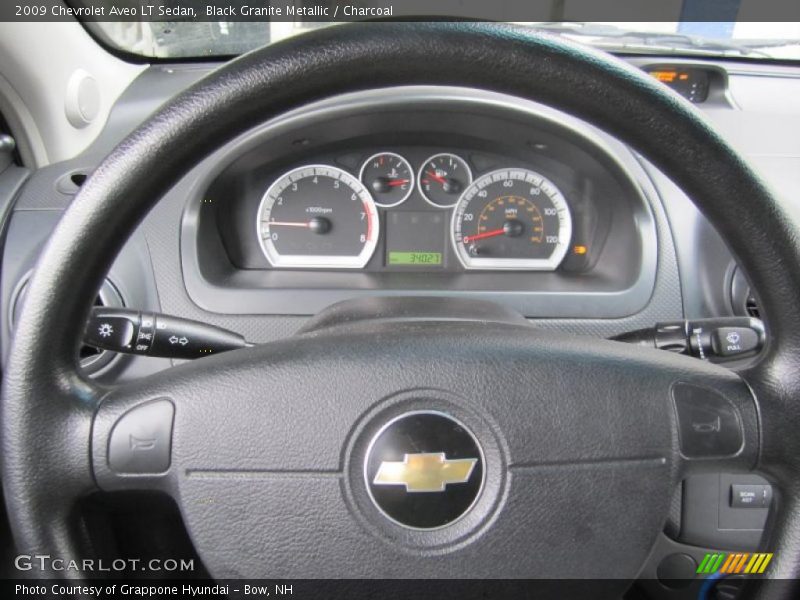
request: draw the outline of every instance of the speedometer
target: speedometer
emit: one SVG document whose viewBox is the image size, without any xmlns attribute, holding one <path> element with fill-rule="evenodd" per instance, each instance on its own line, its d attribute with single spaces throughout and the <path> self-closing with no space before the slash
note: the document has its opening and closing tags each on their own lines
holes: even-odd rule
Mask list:
<svg viewBox="0 0 800 600">
<path fill-rule="evenodd" d="M 339 168 L 321 165 L 309 165 L 289 171 L 272 184 L 263 197 L 258 211 L 257 230 L 263 253 L 274 267 L 329 268 L 363 268 L 374 252 L 379 234 L 378 214 L 374 201 L 365 187 L 358 179 Z"/>
<path fill-rule="evenodd" d="M 572 219 L 566 200 L 557 187 L 543 176 L 531 170 L 510 168 L 498 170 L 484 175 L 473 182 L 460 197 L 452 218 L 452 239 L 456 253 L 465 268 L 477 269 L 555 270 L 564 258 L 572 236 Z"/>
</svg>

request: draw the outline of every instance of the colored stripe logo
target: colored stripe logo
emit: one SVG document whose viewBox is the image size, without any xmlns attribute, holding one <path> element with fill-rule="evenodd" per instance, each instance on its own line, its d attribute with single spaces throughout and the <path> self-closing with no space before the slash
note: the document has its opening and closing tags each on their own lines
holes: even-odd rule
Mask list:
<svg viewBox="0 0 800 600">
<path fill-rule="evenodd" d="M 763 574 L 774 555 L 770 553 L 707 553 L 697 569 L 696 574 L 712 574 L 718 572 L 728 574 Z"/>
</svg>

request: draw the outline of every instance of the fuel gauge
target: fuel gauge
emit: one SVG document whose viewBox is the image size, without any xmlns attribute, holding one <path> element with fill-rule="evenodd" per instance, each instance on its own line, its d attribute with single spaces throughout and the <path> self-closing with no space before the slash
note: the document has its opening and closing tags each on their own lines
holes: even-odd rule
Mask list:
<svg viewBox="0 0 800 600">
<path fill-rule="evenodd" d="M 369 157 L 362 165 L 360 173 L 360 180 L 370 191 L 376 204 L 385 208 L 397 206 L 405 201 L 413 190 L 414 182 L 414 177 L 412 169 L 408 161 L 403 157 L 397 154 L 388 152 L 382 152 Z"/>
<path fill-rule="evenodd" d="M 432 156 L 423 163 L 420 169 L 418 178 L 420 191 L 425 199 L 431 204 L 440 208 L 448 208 L 456 204 L 461 194 L 472 183 L 472 175 L 470 169 L 465 160 L 455 154 L 443 153 Z"/>
</svg>

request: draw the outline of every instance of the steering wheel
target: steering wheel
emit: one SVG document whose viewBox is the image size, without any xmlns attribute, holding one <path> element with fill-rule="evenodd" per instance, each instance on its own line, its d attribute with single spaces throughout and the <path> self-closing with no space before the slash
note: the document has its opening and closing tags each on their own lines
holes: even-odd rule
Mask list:
<svg viewBox="0 0 800 600">
<path fill-rule="evenodd" d="M 96 490 L 161 490 L 175 498 L 201 559 L 214 577 L 363 577 L 598 578 L 616 580 L 621 592 L 638 573 L 663 524 L 676 482 L 696 471 L 760 471 L 775 484 L 777 517 L 767 546 L 775 555 L 759 593 L 768 598 L 791 597 L 792 588 L 771 580 L 800 576 L 800 245 L 797 227 L 757 175 L 688 103 L 622 61 L 567 41 L 500 24 L 387 23 L 327 28 L 252 52 L 223 66 L 169 102 L 111 152 L 68 207 L 40 258 L 16 332 L 2 390 L 3 487 L 18 552 L 73 559 L 83 556 L 75 501 Z M 467 86 L 539 101 L 588 121 L 628 143 L 678 183 L 717 228 L 762 295 L 769 340 L 756 365 L 739 373 L 688 357 L 611 342 L 538 331 L 521 320 L 479 303 L 441 305 L 426 315 L 426 301 L 394 299 L 373 315 L 364 306 L 338 307 L 290 339 L 205 358 L 120 387 L 105 389 L 79 374 L 77 351 L 93 296 L 120 247 L 159 197 L 213 150 L 249 128 L 301 105 L 345 92 L 413 84 Z M 375 317 L 403 311 L 402 321 Z"/>
</svg>

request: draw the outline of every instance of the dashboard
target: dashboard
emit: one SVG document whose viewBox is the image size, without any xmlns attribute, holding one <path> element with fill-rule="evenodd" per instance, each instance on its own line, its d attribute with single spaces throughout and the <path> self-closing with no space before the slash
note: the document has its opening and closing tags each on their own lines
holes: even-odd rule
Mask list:
<svg viewBox="0 0 800 600">
<path fill-rule="evenodd" d="M 254 198 L 259 198 L 253 219 L 258 244 L 266 264 L 252 253 L 245 217 L 220 214 L 220 235 L 233 263 L 248 268 L 311 270 L 358 270 L 374 273 L 410 272 L 445 273 L 512 271 L 582 273 L 590 271 L 601 256 L 611 227 L 609 215 L 614 209 L 605 197 L 633 195 L 630 190 L 610 190 L 606 179 L 624 180 L 608 163 L 597 168 L 582 157 L 580 151 L 592 152 L 589 143 L 574 136 L 572 147 L 556 147 L 546 141 L 541 115 L 529 115 L 529 138 L 524 147 L 514 147 L 503 127 L 509 115 L 492 114 L 497 124 L 491 136 L 473 136 L 475 107 L 455 106 L 438 120 L 449 123 L 437 130 L 427 122 L 415 127 L 419 109 L 433 111 L 431 98 L 416 97 L 408 105 L 385 118 L 394 125 L 376 134 L 376 122 L 353 122 L 345 140 L 340 129 L 328 141 L 329 147 L 309 151 L 288 167 L 261 165 L 255 157 L 212 184 L 202 201 L 230 206 L 232 211 L 253 212 Z M 695 104 L 727 100 L 726 72 L 718 68 L 653 63 L 644 70 Z M 294 142 L 312 147 L 327 125 L 318 125 L 314 136 Z M 241 208 L 229 197 L 232 189 L 246 197 Z M 443 138 L 455 140 L 451 145 L 442 143 Z M 495 150 L 506 146 L 504 154 Z"/>
<path fill-rule="evenodd" d="M 212 156 L 192 187 L 183 221 L 182 257 L 188 292 L 197 303 L 219 312 L 314 314 L 335 300 L 370 295 L 463 295 L 501 302 L 527 315 L 620 317 L 642 308 L 652 293 L 657 252 L 653 204 L 641 166 L 631 153 L 586 126 L 533 103 L 511 104 L 499 95 L 467 89 L 407 88 L 401 97 L 381 91 L 363 92 L 310 106 L 246 134 Z M 585 303 L 585 293 L 595 294 L 592 306 Z"/>
<path fill-rule="evenodd" d="M 417 88 L 366 91 L 323 101 L 259 124 L 213 153 L 164 195 L 113 265 L 97 302 L 153 310 L 194 318 L 240 332 L 255 343 L 278 339 L 298 331 L 310 316 L 341 300 L 382 296 L 460 297 L 492 300 L 521 313 L 539 327 L 605 337 L 675 319 L 711 317 L 758 310 L 746 281 L 724 245 L 683 193 L 631 149 L 581 121 L 547 107 L 475 89 Z M 5 353 L 26 280 L 50 231 L 86 177 L 115 145 L 165 100 L 206 74 L 214 64 L 169 64 L 147 67 L 117 102 L 100 137 L 83 155 L 30 173 L 5 171 L 3 193 L 7 214 L 1 290 L 4 313 L 0 325 Z M 629 60 L 687 97 L 739 146 L 788 200 L 798 183 L 793 159 L 800 149 L 784 132 L 797 124 L 797 115 L 780 98 L 800 90 L 796 68 L 684 59 L 665 62 L 644 57 Z M 344 208 L 331 206 L 327 193 L 311 200 L 303 191 L 319 185 L 302 179 L 281 208 L 274 213 L 277 188 L 289 173 L 319 166 L 332 170 L 362 196 L 354 213 L 354 231 L 338 222 Z M 125 359 L 97 363 L 99 376 L 122 381 L 169 365 L 168 361 Z M 298 221 L 308 226 L 271 232 L 269 222 Z M 333 242 L 335 233 L 347 237 L 347 250 Z M 311 232 L 313 218 L 325 229 L 325 233 Z M 263 234 L 279 234 L 271 249 Z M 360 213 L 370 214 L 369 235 Z M 311 239 L 312 247 L 295 249 Z"/>
</svg>

